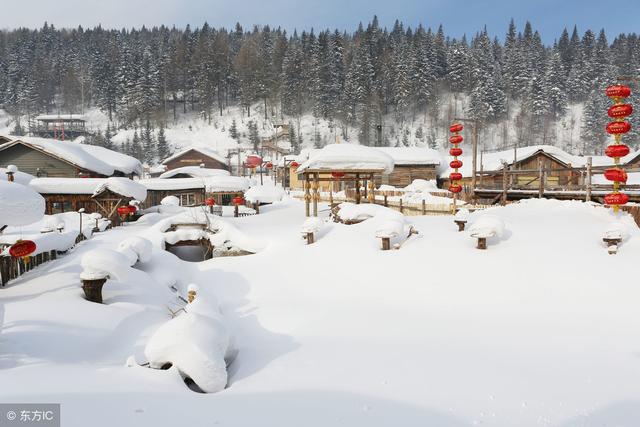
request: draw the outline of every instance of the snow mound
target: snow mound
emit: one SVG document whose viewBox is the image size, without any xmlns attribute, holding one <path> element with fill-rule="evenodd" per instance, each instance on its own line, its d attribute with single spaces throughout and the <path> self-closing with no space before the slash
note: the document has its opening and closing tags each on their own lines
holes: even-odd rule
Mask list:
<svg viewBox="0 0 640 427">
<path fill-rule="evenodd" d="M 456 212 L 456 213 L 454 217 L 456 220 L 467 221 L 469 217 L 470 213 L 468 209 L 462 208 Z"/>
<path fill-rule="evenodd" d="M 395 238 L 403 235 L 406 231 L 407 223 L 404 217 L 388 217 L 380 220 L 376 227 L 375 238 Z"/>
<path fill-rule="evenodd" d="M 320 231 L 324 225 L 324 221 L 317 217 L 310 217 L 306 219 L 301 228 L 301 233 L 303 234 L 312 233 L 316 233 Z"/>
<path fill-rule="evenodd" d="M 386 207 L 374 204 L 356 204 L 349 202 L 344 202 L 339 205 L 339 209 L 337 215 L 340 220 L 344 222 L 358 222 L 366 220 L 373 217 L 403 217 L 402 214 Z"/>
<path fill-rule="evenodd" d="M 7 172 L 13 172 L 14 177 L 14 182 L 24 185 L 28 185 L 31 180 L 35 178 L 33 175 L 19 171 L 17 170 L 16 165 L 9 165 L 5 168 L 0 167 L 0 180 L 8 181 Z M 12 166 L 16 169 L 13 171 L 11 169 Z"/>
<path fill-rule="evenodd" d="M 310 158 L 299 166 L 297 171 L 302 172 L 308 169 L 318 170 L 372 170 L 381 171 L 386 174 L 392 173 L 394 166 L 394 161 L 392 157 L 380 150 L 362 145 L 342 143 L 344 144 L 331 144 L 326 146 L 320 150 L 313 152 Z"/>
<path fill-rule="evenodd" d="M 604 230 L 603 234 L 603 238 L 608 239 L 619 239 L 624 240 L 628 238 L 629 234 L 628 230 L 626 225 L 619 221 L 615 221 L 607 225 Z"/>
<path fill-rule="evenodd" d="M 281 201 L 285 194 L 284 190 L 281 187 L 273 185 L 258 185 L 250 188 L 246 191 L 244 196 L 246 200 L 252 203 L 271 203 Z"/>
<path fill-rule="evenodd" d="M 476 238 L 500 237 L 503 235 L 505 228 L 505 224 L 503 220 L 495 215 L 485 214 L 475 219 L 469 228 L 469 236 Z"/>
<path fill-rule="evenodd" d="M 167 196 L 162 199 L 160 203 L 163 206 L 178 206 L 180 205 L 180 201 L 178 197 L 174 196 L 170 195 L 172 196 Z"/>
<path fill-rule="evenodd" d="M 152 243 L 148 240 L 144 238 L 137 236 L 133 236 L 126 239 L 119 244 L 118 250 L 122 252 L 128 250 L 134 252 L 136 256 L 136 261 L 143 262 L 147 262 L 151 259 L 153 248 Z"/>
<path fill-rule="evenodd" d="M 198 178 L 216 176 L 228 176 L 230 175 L 229 171 L 222 169 L 203 168 L 198 166 L 184 166 L 167 171 L 159 175 L 159 178 L 165 179 L 167 178 L 171 178 L 177 175 L 187 175 L 193 178 Z"/>
<path fill-rule="evenodd" d="M 147 193 L 146 187 L 127 178 L 117 177 L 110 177 L 99 184 L 94 190 L 94 195 L 98 194 L 106 190 L 109 190 L 113 192 L 126 197 L 130 197 L 139 201 L 143 201 L 146 199 Z"/>
<path fill-rule="evenodd" d="M 198 294 L 193 302 L 184 307 L 186 312 L 172 319 L 160 327 L 150 338 L 145 348 L 144 352 L 151 368 L 161 368 L 169 363 L 179 371 L 182 376 L 192 379 L 201 390 L 208 393 L 213 393 L 223 390 L 226 386 L 228 378 L 226 367 L 232 353 L 230 336 L 214 301 L 208 300 L 205 295 Z"/>
<path fill-rule="evenodd" d="M 32 189 L 26 186 L 14 182 L 0 181 L 0 225 L 21 226 L 31 224 L 39 221 L 43 218 L 45 210 L 45 201 L 43 197 Z"/>
<path fill-rule="evenodd" d="M 131 259 L 126 255 L 118 251 L 107 249 L 97 249 L 86 253 L 81 260 L 81 265 L 83 268 L 81 275 L 81 279 L 86 280 L 91 280 L 101 278 L 108 276 L 122 280 L 126 278 L 128 270 L 131 266 Z"/>
</svg>

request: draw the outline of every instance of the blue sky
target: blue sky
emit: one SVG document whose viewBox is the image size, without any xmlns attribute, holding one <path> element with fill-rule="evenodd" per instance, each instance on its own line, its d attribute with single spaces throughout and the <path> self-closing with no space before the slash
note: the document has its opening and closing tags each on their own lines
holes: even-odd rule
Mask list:
<svg viewBox="0 0 640 427">
<path fill-rule="evenodd" d="M 464 33 L 471 35 L 486 25 L 491 34 L 503 37 L 510 19 L 514 18 L 520 30 L 528 19 L 540 32 L 545 42 L 550 43 L 558 37 L 565 26 L 571 29 L 575 23 L 581 32 L 588 28 L 598 31 L 603 27 L 611 39 L 621 32 L 640 32 L 640 0 L 613 2 L 589 0 L 533 0 L 527 1 L 507 0 L 307 0 L 131 0 L 4 0 L 0 17 L 0 28 L 13 28 L 19 26 L 38 27 L 46 20 L 60 27 L 101 25 L 116 28 L 146 25 L 201 25 L 205 20 L 214 26 L 232 27 L 237 21 L 247 27 L 256 24 L 267 24 L 292 29 L 326 28 L 355 29 L 359 22 L 367 23 L 376 13 L 382 25 L 391 26 L 396 18 L 412 26 L 422 23 L 426 26 L 436 27 L 442 22 L 447 34 L 458 37 Z M 618 5 L 616 11 L 612 10 L 613 5 Z"/>
</svg>

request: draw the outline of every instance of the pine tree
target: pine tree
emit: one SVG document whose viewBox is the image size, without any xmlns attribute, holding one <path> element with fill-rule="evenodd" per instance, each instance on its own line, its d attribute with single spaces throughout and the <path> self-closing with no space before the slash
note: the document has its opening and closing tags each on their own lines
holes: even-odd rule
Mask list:
<svg viewBox="0 0 640 427">
<path fill-rule="evenodd" d="M 164 124 L 161 124 L 158 131 L 157 140 L 157 152 L 159 161 L 163 161 L 164 159 L 168 158 L 170 154 L 169 147 L 165 134 Z"/>
<path fill-rule="evenodd" d="M 236 119 L 234 118 L 229 129 L 229 133 L 232 138 L 237 141 L 239 141 L 239 136 L 237 126 Z"/>
</svg>

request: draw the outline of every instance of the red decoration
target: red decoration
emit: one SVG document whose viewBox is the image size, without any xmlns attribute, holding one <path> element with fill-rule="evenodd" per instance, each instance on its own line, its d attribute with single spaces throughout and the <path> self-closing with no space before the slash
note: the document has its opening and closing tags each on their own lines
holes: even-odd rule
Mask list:
<svg viewBox="0 0 640 427">
<path fill-rule="evenodd" d="M 292 168 L 296 168 L 299 167 L 299 163 L 295 161 L 294 161 L 290 163 L 290 167 Z"/>
<path fill-rule="evenodd" d="M 450 132 L 452 133 L 456 133 L 462 131 L 464 128 L 465 127 L 461 124 L 459 123 L 455 123 L 450 126 Z"/>
<path fill-rule="evenodd" d="M 458 181 L 462 179 L 462 174 L 458 172 L 452 172 L 449 177 L 450 180 L 453 181 Z"/>
<path fill-rule="evenodd" d="M 341 178 L 345 176 L 345 173 L 343 172 L 332 172 L 331 174 L 333 178 Z"/>
<path fill-rule="evenodd" d="M 606 156 L 613 158 L 620 157 L 624 157 L 630 153 L 630 148 L 627 146 L 623 144 L 619 144 L 615 145 L 611 145 L 606 148 L 605 151 Z"/>
<path fill-rule="evenodd" d="M 28 240 L 19 240 L 13 244 L 9 249 L 9 253 L 11 257 L 18 258 L 28 256 L 33 253 L 36 249 L 36 243 L 32 241 Z"/>
<path fill-rule="evenodd" d="M 254 168 L 260 166 L 262 163 L 262 158 L 256 155 L 248 155 L 245 161 L 245 165 L 249 168 Z"/>
<path fill-rule="evenodd" d="M 266 163 L 265 167 L 268 169 L 272 169 L 273 168 L 273 164 L 271 162 L 267 162 L 269 163 Z"/>
<path fill-rule="evenodd" d="M 245 203 L 245 201 L 243 197 L 241 197 L 237 196 L 239 197 L 235 197 L 232 199 L 232 203 L 237 206 L 246 204 Z"/>
<path fill-rule="evenodd" d="M 632 114 L 633 110 L 632 105 L 628 104 L 613 104 L 608 110 L 608 116 L 612 118 L 623 118 L 628 116 Z"/>
<path fill-rule="evenodd" d="M 463 150 L 460 148 L 455 147 L 450 149 L 449 152 L 450 155 L 456 157 L 454 156 L 459 156 L 462 154 Z"/>
<path fill-rule="evenodd" d="M 129 214 L 130 213 L 129 206 L 121 206 L 117 208 L 117 211 L 120 216 L 125 216 Z"/>
<path fill-rule="evenodd" d="M 605 92 L 607 97 L 612 98 L 625 98 L 631 95 L 631 91 L 628 86 L 620 85 L 613 85 L 606 88 Z"/>
<path fill-rule="evenodd" d="M 626 183 L 628 177 L 626 171 L 622 169 L 617 168 L 613 168 L 611 169 L 607 169 L 604 174 L 605 178 L 610 181 L 615 181 L 619 182 Z"/>
<path fill-rule="evenodd" d="M 463 137 L 460 135 L 452 135 L 449 139 L 450 143 L 453 144 L 458 144 L 462 142 L 463 141 Z"/>
<path fill-rule="evenodd" d="M 211 198 L 207 198 L 205 201 L 205 205 L 208 206 L 213 206 L 217 203 L 215 203 L 215 199 Z"/>
<path fill-rule="evenodd" d="M 629 196 L 623 193 L 612 193 L 605 196 L 604 199 L 605 204 L 613 206 L 624 205 L 629 201 Z"/>
<path fill-rule="evenodd" d="M 607 125 L 606 130 L 609 134 L 617 135 L 626 133 L 630 131 L 631 129 L 631 124 L 627 122 L 623 121 L 621 122 L 611 122 Z"/>
<path fill-rule="evenodd" d="M 462 167 L 463 163 L 462 161 L 458 160 L 454 160 L 450 162 L 450 167 L 453 169 L 457 169 Z"/>
<path fill-rule="evenodd" d="M 135 214 L 137 211 L 138 210 L 136 206 L 134 205 L 130 205 L 128 206 L 129 214 Z"/>
<path fill-rule="evenodd" d="M 460 193 L 462 190 L 462 186 L 458 184 L 453 184 L 449 186 L 449 191 L 453 193 Z"/>
</svg>

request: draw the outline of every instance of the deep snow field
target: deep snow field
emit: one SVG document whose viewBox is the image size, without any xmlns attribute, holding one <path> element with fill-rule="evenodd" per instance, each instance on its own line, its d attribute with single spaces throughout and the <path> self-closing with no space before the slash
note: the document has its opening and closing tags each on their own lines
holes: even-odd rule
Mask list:
<svg viewBox="0 0 640 427">
<path fill-rule="evenodd" d="M 323 224 L 315 244 L 307 246 L 299 233 L 305 220 L 303 203 L 287 199 L 261 208 L 260 215 L 219 220 L 226 239 L 242 247 L 249 246 L 254 255 L 215 258 L 202 262 L 186 262 L 163 250 L 158 227 L 170 214 L 148 214 L 137 222 L 97 234 L 57 260 L 41 266 L 0 289 L 0 402 L 61 402 L 63 426 L 294 426 L 477 426 L 629 427 L 640 425 L 640 288 L 637 276 L 640 251 L 640 232 L 630 216 L 615 217 L 608 209 L 585 203 L 533 200 L 471 214 L 470 223 L 487 216 L 505 225 L 502 235 L 489 239 L 487 251 L 478 250 L 468 232 L 458 232 L 451 216 L 411 216 L 405 220 L 420 233 L 401 243 L 399 250 L 381 251 L 376 234 L 389 219 L 376 216 L 356 225 Z M 188 390 L 175 368 L 163 371 L 126 363 L 131 354 L 140 365 L 145 362 L 144 348 L 152 334 L 184 304 L 169 287 L 174 284 L 183 297 L 190 283 L 198 284 L 200 297 L 217 300 L 238 354 L 229 367 L 228 389 L 209 395 Z M 81 258 L 92 250 L 117 248 L 122 239 L 137 235 L 154 242 L 152 257 L 105 284 L 103 306 L 85 300 L 80 284 Z M 601 235 L 616 220 L 627 235 L 616 256 L 608 254 Z M 326 205 L 320 205 L 323 219 L 329 215 Z"/>
</svg>

